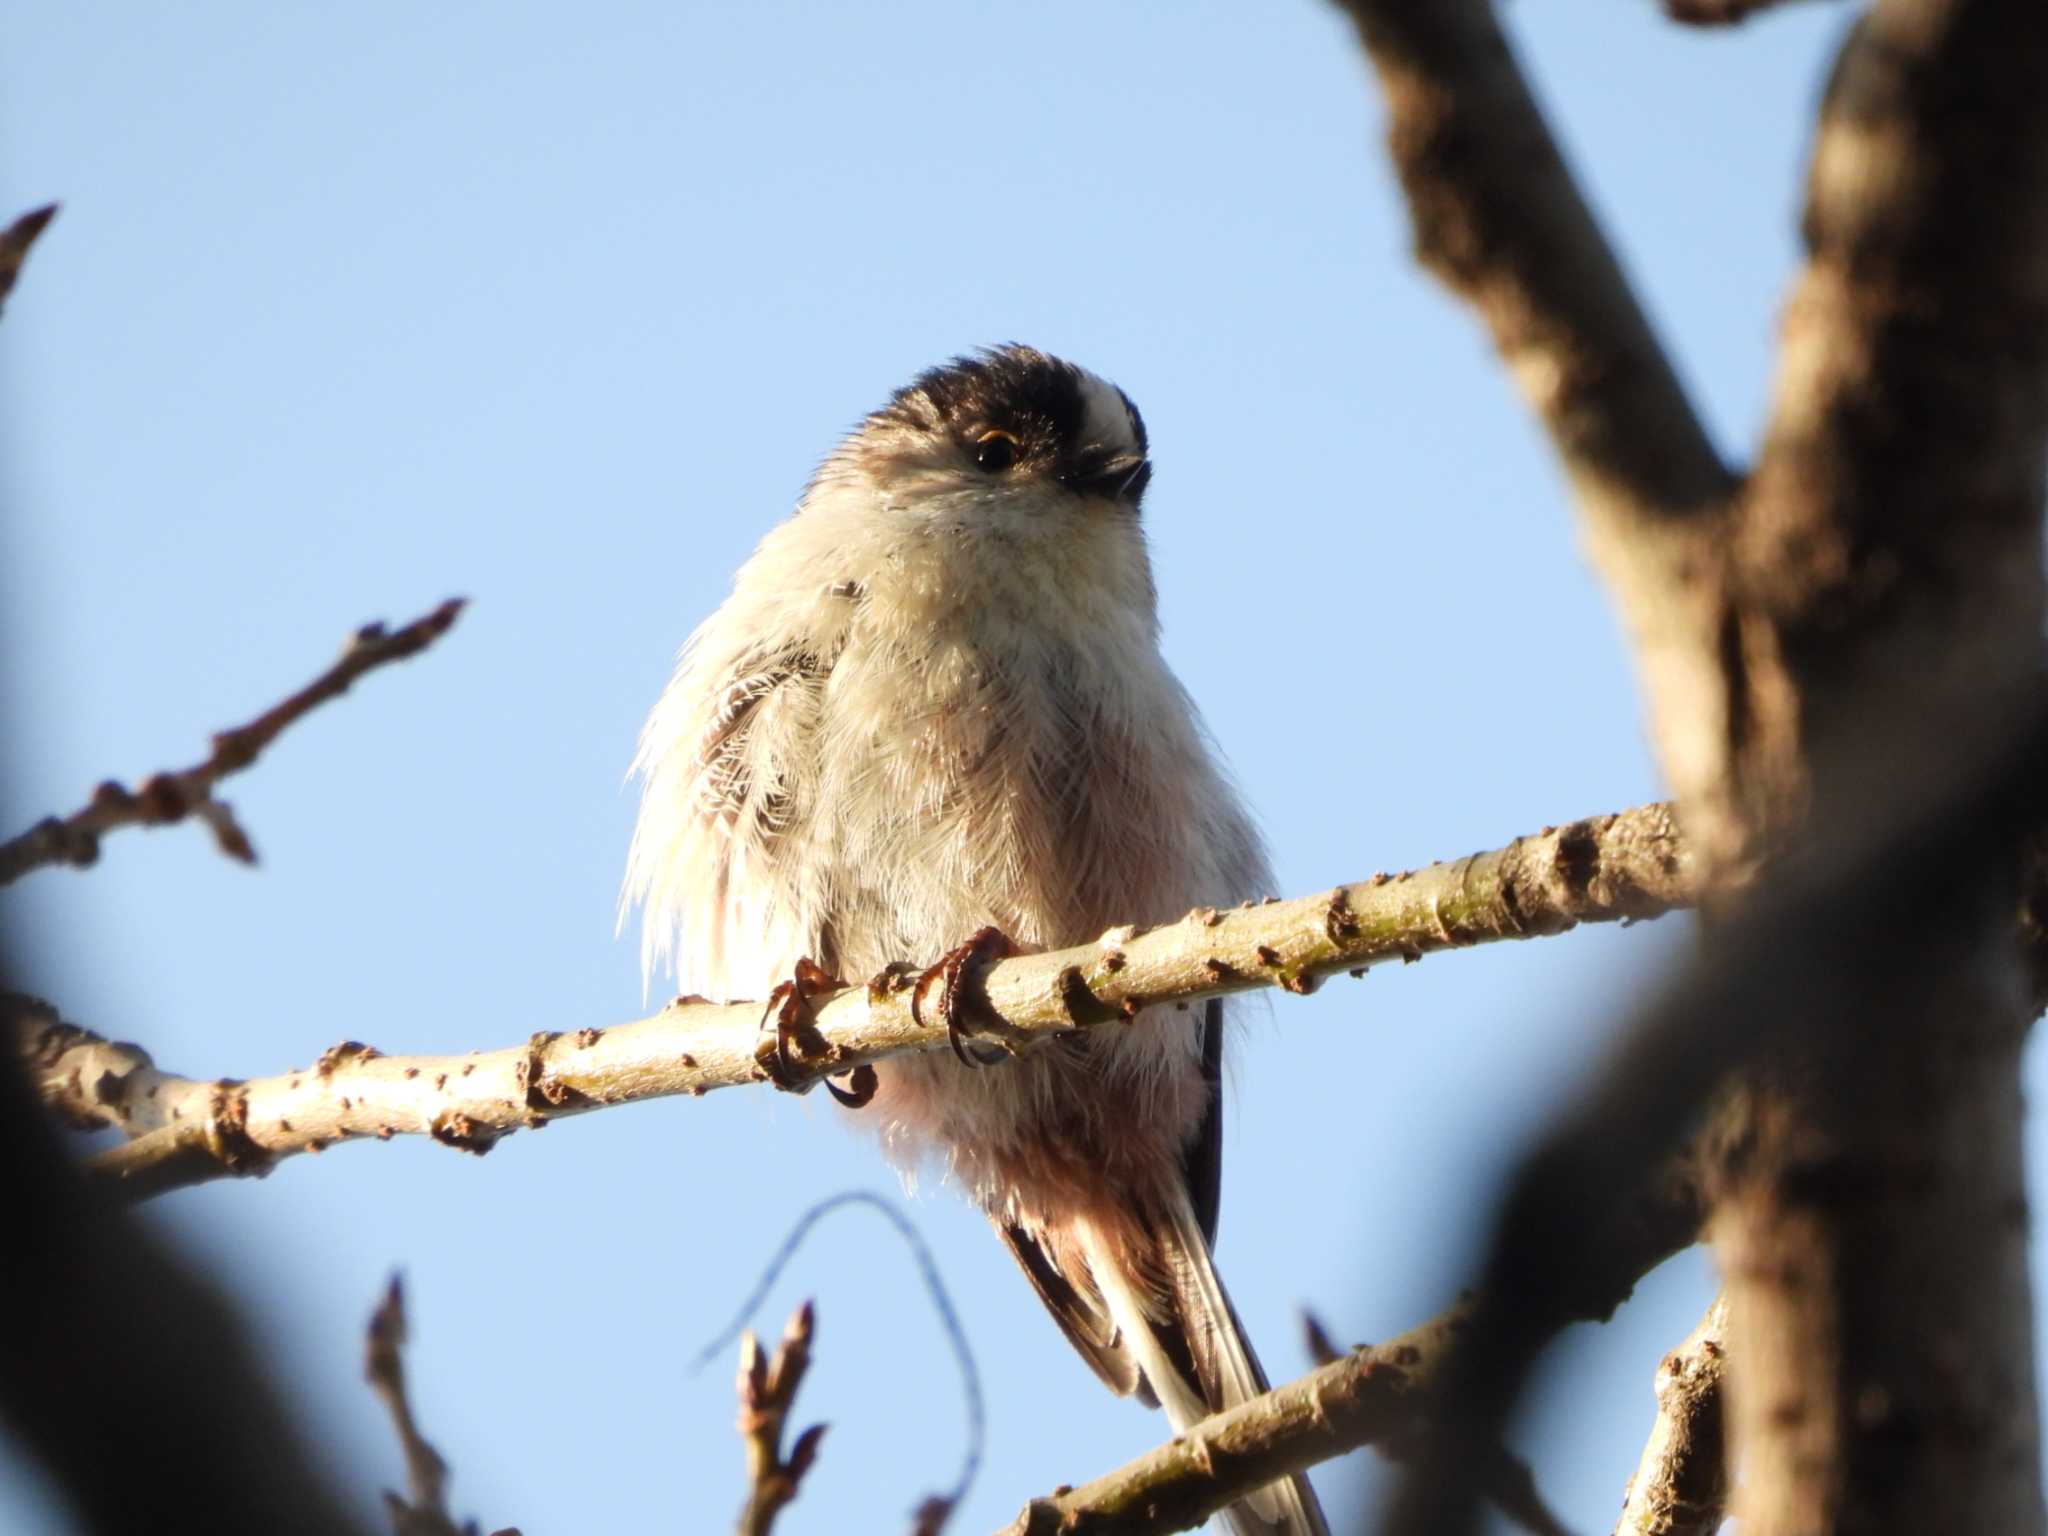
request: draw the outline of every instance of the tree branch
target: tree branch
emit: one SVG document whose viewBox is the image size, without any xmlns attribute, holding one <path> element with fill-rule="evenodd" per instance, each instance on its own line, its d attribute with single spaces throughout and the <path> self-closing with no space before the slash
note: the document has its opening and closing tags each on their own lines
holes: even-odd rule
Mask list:
<svg viewBox="0 0 2048 1536">
<path fill-rule="evenodd" d="M 223 854 L 243 862 L 255 863 L 255 850 L 228 805 L 213 794 L 221 780 L 252 765 L 277 736 L 315 707 L 346 692 L 356 679 L 386 664 L 416 655 L 448 631 L 464 606 L 464 599 L 451 599 L 393 632 L 377 622 L 356 631 L 335 663 L 302 688 L 246 724 L 215 734 L 208 759 L 184 770 L 154 773 L 133 793 L 113 779 L 100 784 L 87 805 L 66 818 L 49 817 L 0 846 L 0 885 L 8 884 L 36 868 L 60 863 L 86 868 L 98 860 L 100 837 L 119 826 L 163 825 L 194 817 L 206 822 Z"/>
<path fill-rule="evenodd" d="M 1547 429 L 1574 491 L 1584 545 L 1614 596 L 1629 631 L 1661 763 L 1709 871 L 1733 863 L 1715 810 L 1730 703 L 1713 644 L 1720 616 L 1712 574 L 1738 481 L 1715 450 L 1562 156 L 1487 0 L 1338 0 L 1355 23 L 1381 83 L 1387 118 L 1387 146 L 1410 210 L 1417 260 L 1475 311 L 1529 407 Z"/>
<path fill-rule="evenodd" d="M 482 1154 L 503 1135 L 609 1105 L 768 1081 L 793 1090 L 894 1054 L 947 1046 L 943 1021 L 918 1022 L 901 976 L 820 996 L 793 1041 L 786 1073 L 761 1027 L 761 1004 L 680 1001 L 652 1017 L 609 1028 L 538 1034 L 520 1046 L 460 1056 L 388 1056 L 352 1040 L 332 1047 L 312 1067 L 256 1080 L 199 1081 L 158 1070 L 145 1051 L 61 1022 L 49 1005 L 18 998 L 10 1010 L 18 1043 L 48 1107 L 79 1127 L 114 1125 L 132 1139 L 94 1159 L 93 1168 L 138 1199 L 219 1176 L 264 1174 L 281 1159 L 353 1139 L 422 1133 L 458 1149 Z M 984 974 L 986 996 L 1018 1048 L 1084 1028 L 1114 1028 L 1141 1008 L 1273 986 L 1305 994 L 1330 976 L 1480 943 L 1561 933 L 1580 923 L 1650 918 L 1688 905 L 1695 895 L 1691 861 L 1667 807 L 1653 805 L 1547 830 L 1494 851 L 1396 876 L 1382 875 L 1311 897 L 1193 914 L 1148 932 L 1113 930 L 1095 944 L 1002 961 Z"/>
<path fill-rule="evenodd" d="M 1438 1316 L 1379 1346 L 1365 1346 L 1225 1413 L 1212 1416 L 1153 1450 L 1087 1484 L 1032 1501 L 1000 1536 L 1075 1536 L 1076 1532 L 1147 1536 L 1190 1529 L 1260 1486 L 1340 1454 L 1372 1444 L 1402 1456 L 1432 1425 L 1445 1368 L 1461 1348 L 1477 1303 L 1463 1299 Z M 1700 1189 L 1687 1166 L 1670 1170 L 1612 1212 L 1598 1254 L 1600 1267 L 1572 1297 L 1565 1321 L 1604 1321 L 1651 1269 L 1694 1241 L 1704 1210 Z M 1490 1453 L 1476 1451 L 1467 1466 L 1473 1482 L 1526 1529 L 1552 1533 L 1558 1528 L 1536 1497 L 1526 1470 L 1495 1441 Z"/>
<path fill-rule="evenodd" d="M 1625 520 L 1679 520 L 1716 509 L 1734 488 L 1587 205 L 1484 0 L 1340 0 L 1357 26 L 1380 79 L 1388 115 L 1388 147 L 1409 205 L 1417 260 L 1478 312 L 1524 398 L 1548 429 L 1582 502 Z"/>
<path fill-rule="evenodd" d="M 793 1313 L 772 1356 L 765 1356 L 756 1335 L 749 1329 L 742 1337 L 738 1381 L 740 1405 L 738 1426 L 745 1445 L 750 1490 L 737 1525 L 738 1536 L 768 1536 L 780 1512 L 797 1496 L 801 1481 L 814 1462 L 827 1425 L 815 1423 L 798 1434 L 786 1458 L 780 1449 L 796 1394 L 808 1367 L 815 1324 L 814 1306 L 807 1300 Z"/>
<path fill-rule="evenodd" d="M 1659 1363 L 1656 1379 L 1657 1416 L 1637 1470 L 1629 1484 L 1614 1536 L 1713 1536 L 1724 1520 L 1728 1483 L 1727 1452 L 1721 1390 L 1726 1364 L 1727 1301 L 1718 1296 L 1689 1336 Z"/>
<path fill-rule="evenodd" d="M 1423 1417 L 1429 1390 L 1449 1340 L 1463 1324 L 1464 1309 L 1457 1308 L 1380 1346 L 1364 1348 L 1191 1427 L 1168 1442 L 1090 1482 L 1030 1502 L 999 1536 L 1070 1536 L 1113 1531 L 1118 1536 L 1153 1536 L 1192 1529 L 1250 1491 L 1347 1451 L 1409 1434 Z"/>
</svg>

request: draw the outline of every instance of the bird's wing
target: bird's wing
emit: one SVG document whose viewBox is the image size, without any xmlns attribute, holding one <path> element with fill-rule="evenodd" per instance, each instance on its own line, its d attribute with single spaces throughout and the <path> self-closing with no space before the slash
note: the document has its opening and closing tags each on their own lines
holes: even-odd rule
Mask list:
<svg viewBox="0 0 2048 1536">
<path fill-rule="evenodd" d="M 832 970 L 829 934 L 822 931 L 823 899 L 807 887 L 809 861 L 786 845 L 812 825 L 803 766 L 817 728 L 822 690 L 835 656 L 817 645 L 795 641 L 744 644 L 724 659 L 707 655 L 708 645 L 689 649 L 644 730 L 635 767 L 646 783 L 630 856 L 624 902 L 644 904 L 643 962 L 650 975 L 672 959 L 680 988 L 714 997 L 762 994 L 803 954 Z"/>
</svg>

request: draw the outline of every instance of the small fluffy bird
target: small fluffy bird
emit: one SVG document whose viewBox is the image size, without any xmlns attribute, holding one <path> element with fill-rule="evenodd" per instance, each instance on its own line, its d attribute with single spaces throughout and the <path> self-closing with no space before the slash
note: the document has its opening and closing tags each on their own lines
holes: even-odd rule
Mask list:
<svg viewBox="0 0 2048 1536">
<path fill-rule="evenodd" d="M 1124 392 L 1084 369 L 1023 346 L 1003 346 L 927 371 L 866 418 L 822 463 L 792 518 L 770 531 L 736 576 L 731 597 L 690 637 L 641 737 L 634 770 L 645 782 L 624 897 L 645 907 L 643 954 L 650 974 L 672 964 L 680 989 L 716 999 L 763 998 L 814 964 L 835 976 L 865 978 L 894 963 L 945 954 L 913 996 L 942 996 L 956 1049 L 884 1061 L 861 1112 L 903 1166 L 933 1155 L 986 1213 L 1070 1343 L 1112 1390 L 1164 1407 L 1176 1431 L 1265 1390 L 1267 1381 L 1210 1261 L 1219 1204 L 1223 1006 L 1212 1000 L 1199 1023 L 1167 1006 L 1002 1059 L 961 1015 L 972 963 L 1008 948 L 1056 948 L 1260 896 L 1273 886 L 1258 836 L 1187 694 L 1165 664 L 1140 507 L 1151 473 L 1144 422 Z M 1305 1478 L 1264 1487 L 1224 1513 L 1238 1536 L 1311 1536 L 1327 1529 Z"/>
</svg>

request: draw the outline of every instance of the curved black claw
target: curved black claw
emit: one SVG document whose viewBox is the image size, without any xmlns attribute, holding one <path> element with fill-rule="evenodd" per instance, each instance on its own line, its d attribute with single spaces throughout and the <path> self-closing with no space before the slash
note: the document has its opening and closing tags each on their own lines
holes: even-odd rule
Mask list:
<svg viewBox="0 0 2048 1536">
<path fill-rule="evenodd" d="M 967 1067 L 983 1067 L 1002 1060 L 1008 1051 L 1000 1048 L 992 1054 L 970 1053 L 964 1044 L 970 1033 L 962 1018 L 971 1010 L 989 1025 L 1002 1025 L 978 989 L 978 972 L 996 961 L 1019 954 L 1017 946 L 997 928 L 986 925 L 953 950 L 922 975 L 911 992 L 911 1014 L 920 1025 L 924 1025 L 923 1001 L 928 987 L 936 983 L 941 991 L 936 1006 L 947 1028 L 949 1043 L 956 1057 Z"/>
<path fill-rule="evenodd" d="M 791 980 L 779 984 L 768 996 L 760 1027 L 764 1032 L 773 1020 L 774 1038 L 772 1050 L 764 1043 L 755 1056 L 775 1086 L 786 1091 L 805 1092 L 813 1083 L 802 1076 L 791 1053 L 791 1042 L 807 1031 L 815 1035 L 815 1019 L 809 1003 L 812 997 L 841 988 L 846 984 L 805 956 L 797 960 Z"/>
<path fill-rule="evenodd" d="M 870 1064 L 863 1063 L 853 1069 L 848 1078 L 849 1086 L 843 1089 L 830 1077 L 823 1079 L 826 1089 L 842 1105 L 851 1109 L 861 1109 L 872 1101 L 878 1088 L 878 1077 L 875 1068 Z"/>
</svg>

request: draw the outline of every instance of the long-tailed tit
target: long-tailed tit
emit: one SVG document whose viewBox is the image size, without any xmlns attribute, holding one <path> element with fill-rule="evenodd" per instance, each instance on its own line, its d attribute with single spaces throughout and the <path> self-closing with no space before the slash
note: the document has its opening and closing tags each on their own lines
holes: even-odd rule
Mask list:
<svg viewBox="0 0 2048 1536">
<path fill-rule="evenodd" d="M 1161 658 L 1153 580 L 1138 509 L 1150 476 L 1145 427 L 1127 395 L 1087 370 L 1015 345 L 930 370 L 865 419 L 822 464 L 793 517 L 767 533 L 720 608 L 692 634 L 638 745 L 644 797 L 629 861 L 625 898 L 645 904 L 644 956 L 651 971 L 671 962 L 683 989 L 721 998 L 765 996 L 809 959 L 833 974 L 863 978 L 891 963 L 948 952 L 917 994 L 953 1001 L 964 967 L 1001 944 L 984 927 L 1027 949 L 1088 942 L 1113 924 L 1153 924 L 1264 893 L 1272 886 L 1261 844 L 1186 693 Z M 1268 1384 L 1210 1261 L 1219 1199 L 1223 1006 L 1210 1002 L 1199 1025 L 1168 1007 L 1143 1010 L 1131 1024 L 1065 1036 L 994 1066 L 968 1048 L 887 1060 L 864 1114 L 903 1163 L 934 1153 L 986 1213 L 1071 1344 L 1111 1389 L 1163 1405 L 1176 1430 L 1261 1392 Z M 1300 1476 L 1260 1489 L 1225 1514 L 1235 1532 L 1306 1536 L 1326 1530 L 1309 1485 Z"/>
</svg>

